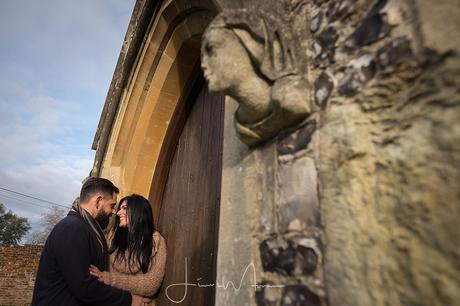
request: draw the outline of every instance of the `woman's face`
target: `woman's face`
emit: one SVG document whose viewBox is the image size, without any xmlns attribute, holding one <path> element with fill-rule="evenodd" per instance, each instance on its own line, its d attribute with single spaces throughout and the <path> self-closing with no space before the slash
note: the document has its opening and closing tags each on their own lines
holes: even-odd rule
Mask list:
<svg viewBox="0 0 460 306">
<path fill-rule="evenodd" d="M 129 220 L 127 212 L 127 201 L 123 201 L 121 204 L 119 211 L 117 212 L 117 216 L 118 216 L 120 220 L 119 227 L 127 227 L 129 224 Z"/>
<path fill-rule="evenodd" d="M 202 50 L 201 66 L 208 83 L 209 90 L 213 92 L 220 92 L 228 95 L 230 90 L 237 88 L 245 76 L 246 67 L 242 66 L 250 64 L 248 56 L 242 45 L 231 31 L 226 29 L 212 29 L 207 32 L 203 41 Z"/>
</svg>

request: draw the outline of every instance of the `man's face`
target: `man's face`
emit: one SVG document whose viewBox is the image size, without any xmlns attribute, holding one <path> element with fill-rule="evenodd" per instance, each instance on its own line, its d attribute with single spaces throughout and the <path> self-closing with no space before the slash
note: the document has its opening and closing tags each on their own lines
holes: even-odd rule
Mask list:
<svg viewBox="0 0 460 306">
<path fill-rule="evenodd" d="M 115 207 L 117 200 L 117 195 L 114 193 L 112 196 L 102 195 L 98 198 L 98 211 L 95 220 L 98 222 L 102 229 L 106 228 L 109 223 L 110 219 L 110 218 L 115 212 Z"/>
</svg>

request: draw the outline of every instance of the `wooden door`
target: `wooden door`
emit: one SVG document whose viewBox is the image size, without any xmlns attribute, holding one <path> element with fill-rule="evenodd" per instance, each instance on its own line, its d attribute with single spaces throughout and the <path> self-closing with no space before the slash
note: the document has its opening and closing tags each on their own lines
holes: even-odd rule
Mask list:
<svg viewBox="0 0 460 306">
<path fill-rule="evenodd" d="M 198 94 L 186 103 L 192 106 L 181 133 L 169 169 L 169 173 L 163 194 L 161 209 L 159 215 L 159 229 L 167 242 L 168 253 L 165 277 L 160 291 L 158 305 L 179 305 L 183 306 L 194 305 L 214 305 L 215 291 L 215 286 L 203 287 L 197 285 L 214 284 L 216 276 L 216 262 L 220 198 L 221 166 L 223 127 L 224 97 L 210 94 L 203 82 L 198 82 Z M 174 285 L 187 282 L 195 285 Z"/>
</svg>

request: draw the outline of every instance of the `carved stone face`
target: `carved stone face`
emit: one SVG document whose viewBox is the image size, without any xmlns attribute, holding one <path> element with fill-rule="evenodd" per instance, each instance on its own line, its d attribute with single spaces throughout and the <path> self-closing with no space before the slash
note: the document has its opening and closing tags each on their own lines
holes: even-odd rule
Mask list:
<svg viewBox="0 0 460 306">
<path fill-rule="evenodd" d="M 248 56 L 242 45 L 230 30 L 220 29 L 212 29 L 205 34 L 202 46 L 202 57 L 201 66 L 204 72 L 204 75 L 208 82 L 208 87 L 211 92 L 218 92 L 231 95 L 231 92 L 238 89 L 246 70 L 250 69 L 251 64 Z"/>
</svg>

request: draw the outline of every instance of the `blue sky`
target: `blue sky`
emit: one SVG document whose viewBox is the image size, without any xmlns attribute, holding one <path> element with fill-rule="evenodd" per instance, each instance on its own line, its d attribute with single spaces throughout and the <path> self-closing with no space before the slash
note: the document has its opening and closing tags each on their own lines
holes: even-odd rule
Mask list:
<svg viewBox="0 0 460 306">
<path fill-rule="evenodd" d="M 91 145 L 133 8 L 135 0 L 0 0 L 0 187 L 9 189 L 68 206 L 78 194 L 82 180 L 90 173 L 95 152 L 91 150 Z M 35 230 L 42 214 L 49 210 L 32 204 L 48 205 L 30 199 L 14 200 L 19 196 L 0 190 L 0 201 L 16 214 L 27 217 Z"/>
</svg>

